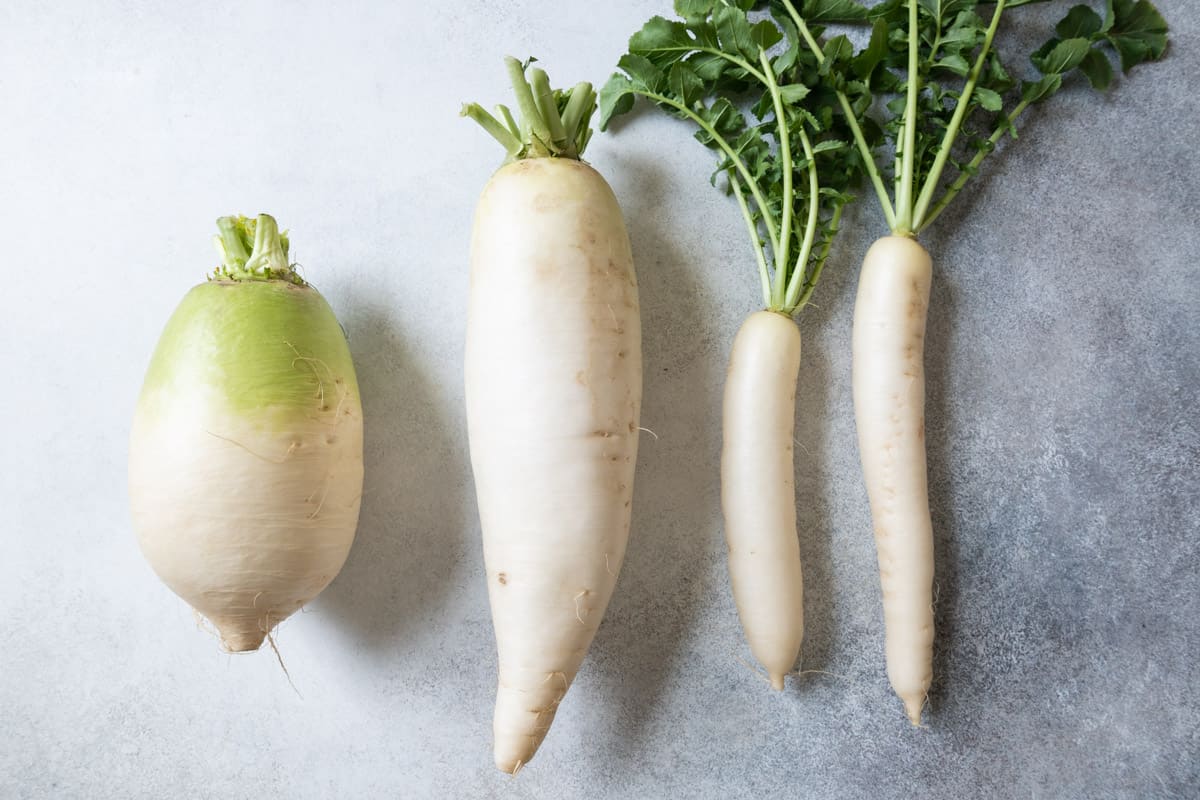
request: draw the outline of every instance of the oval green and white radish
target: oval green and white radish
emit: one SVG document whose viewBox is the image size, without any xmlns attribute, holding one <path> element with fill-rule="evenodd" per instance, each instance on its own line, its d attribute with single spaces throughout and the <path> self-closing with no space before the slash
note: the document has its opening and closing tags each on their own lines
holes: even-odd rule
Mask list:
<svg viewBox="0 0 1200 800">
<path fill-rule="evenodd" d="M 816 77 L 816 60 L 793 38 L 776 58 L 767 54 L 791 32 L 766 19 L 753 22 L 738 4 L 696 4 L 682 21 L 653 17 L 629 42 L 629 51 L 618 63 L 625 74 L 614 75 L 601 93 L 602 126 L 632 108 L 636 96 L 646 97 L 670 114 L 690 120 L 698 127 L 697 138 L 718 153 L 718 173 L 725 176 L 742 212 L 754 249 L 765 310 L 750 314 L 735 338 L 725 387 L 721 471 L 721 493 L 732 590 L 747 643 L 777 690 L 797 661 L 803 637 L 803 587 L 794 486 L 794 420 L 801 347 L 800 333 L 792 317 L 808 303 L 822 270 L 847 197 L 843 192 L 849 147 L 807 110 L 805 76 Z M 749 110 L 757 119 L 750 123 L 740 110 L 748 85 L 762 94 Z"/>
<path fill-rule="evenodd" d="M 317 595 L 340 572 L 354 537 L 363 489 L 362 416 L 354 368 L 342 330 L 324 298 L 296 274 L 287 261 L 287 240 L 270 216 L 227 218 L 219 220 L 218 248 L 224 261 L 210 281 L 193 288 L 170 318 L 153 355 L 137 405 L 130 444 L 129 483 L 133 521 L 143 553 L 163 582 L 217 628 L 223 648 L 231 652 L 254 651 L 279 623 Z"/>
<path fill-rule="evenodd" d="M 1106 47 L 1119 53 L 1123 70 L 1163 55 L 1168 27 L 1148 0 L 1108 0 L 1103 17 L 1085 5 L 1075 5 L 1055 28 L 1055 36 L 1030 56 L 1041 75 L 1031 82 L 1013 79 L 992 45 L 1005 10 L 1034 0 L 997 0 L 987 21 L 977 15 L 975 0 L 929 3 L 922 0 L 900 0 L 867 8 L 847 0 L 820 10 L 820 19 L 806 20 L 790 0 L 781 3 L 821 66 L 842 113 L 892 234 L 877 241 L 868 251 L 860 275 L 853 329 L 853 388 L 860 453 L 873 521 L 882 587 L 888 677 L 912 724 L 918 725 L 932 678 L 934 556 L 926 477 L 923 352 L 932 260 L 914 238 L 942 213 L 1005 134 L 1029 105 L 1045 100 L 1062 86 L 1064 77 L 1078 68 L 1096 88 L 1106 88 L 1113 75 Z M 844 35 L 819 46 L 808 23 L 865 22 L 873 25 L 869 42 L 858 54 Z M 885 131 L 892 147 L 876 165 L 873 136 L 863 131 Z M 881 122 L 872 118 L 872 109 L 900 110 Z M 892 166 L 894 202 L 885 185 L 886 167 Z M 943 182 L 943 171 L 952 164 L 959 174 Z"/>
<path fill-rule="evenodd" d="M 629 241 L 616 197 L 599 173 L 579 159 L 586 147 L 596 96 L 587 83 L 565 93 L 552 91 L 544 71 L 531 70 L 531 87 L 520 62 L 507 60 L 520 108 L 520 126 L 505 107 L 498 109 L 502 122 L 474 104 L 463 108 L 505 146 L 509 158 L 484 188 L 476 213 L 472 242 L 465 373 L 470 448 L 482 529 L 488 589 L 498 649 L 499 675 L 494 721 L 494 759 L 500 769 L 514 774 L 534 756 L 582 662 L 610 600 L 623 561 L 629 533 L 642 392 L 641 333 L 637 286 Z"/>
</svg>

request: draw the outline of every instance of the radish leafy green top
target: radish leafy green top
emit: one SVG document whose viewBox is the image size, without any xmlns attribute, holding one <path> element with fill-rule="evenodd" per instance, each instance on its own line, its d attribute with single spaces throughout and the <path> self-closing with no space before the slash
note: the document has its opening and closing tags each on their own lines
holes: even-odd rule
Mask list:
<svg viewBox="0 0 1200 800">
<path fill-rule="evenodd" d="M 1050 38 L 1029 57 L 1038 74 L 1026 80 L 1013 76 L 994 44 L 1004 10 L 1045 0 L 884 0 L 868 7 L 853 0 L 675 0 L 679 21 L 655 17 L 633 36 L 615 74 L 600 92 L 601 128 L 632 108 L 636 96 L 648 98 L 666 111 L 694 123 L 699 141 L 718 151 L 718 169 L 737 198 L 755 245 L 767 308 L 791 314 L 807 302 L 818 279 L 849 192 L 864 174 L 877 196 L 889 227 L 899 235 L 916 235 L 946 208 L 1006 133 L 1016 136 L 1015 121 L 1028 107 L 1055 94 L 1068 76 L 1080 71 L 1096 89 L 1106 89 L 1114 76 L 1109 54 L 1115 51 L 1123 71 L 1163 56 L 1168 25 L 1148 0 L 1097 0 L 1100 10 L 1082 4 L 1071 7 Z M 857 50 L 845 34 L 822 41 L 823 26 L 833 23 L 871 26 L 865 45 Z"/>
<path fill-rule="evenodd" d="M 959 192 L 1006 132 L 1016 136 L 1015 120 L 1031 105 L 1045 100 L 1060 89 L 1065 78 L 1078 70 L 1098 89 L 1106 89 L 1114 76 L 1108 52 L 1117 53 L 1123 72 L 1142 62 L 1160 58 L 1166 49 L 1167 24 L 1149 0 L 1103 0 L 1101 12 L 1082 4 L 1073 6 L 1054 29 L 1054 36 L 1029 56 L 1039 75 L 1028 81 L 1013 77 L 993 44 L 1004 10 L 1043 0 L 886 0 L 867 9 L 852 0 L 807 0 L 800 9 L 786 0 L 771 5 L 788 11 L 814 55 L 820 54 L 825 81 L 836 93 L 841 111 L 850 118 L 862 165 L 872 183 L 890 228 L 899 235 L 914 235 L 932 222 Z M 837 36 L 818 46 L 819 29 L 808 27 L 813 22 L 870 23 L 870 42 L 857 53 L 846 36 Z M 888 149 L 894 203 L 885 186 L 885 168 L 877 166 L 875 153 Z M 878 122 L 872 110 L 882 106 L 888 113 Z"/>
<path fill-rule="evenodd" d="M 531 69 L 528 81 L 524 75 L 536 58 L 523 63 L 512 57 L 506 57 L 505 62 L 517 101 L 520 118 L 519 124 L 506 105 L 497 105 L 495 117 L 477 103 L 464 104 L 460 115 L 470 117 L 478 123 L 505 148 L 508 162 L 527 158 L 554 157 L 581 159 L 592 134 L 590 120 L 596 109 L 596 96 L 590 83 L 583 82 L 568 91 L 552 90 L 547 73 L 538 68 Z"/>
<path fill-rule="evenodd" d="M 647 98 L 668 112 L 697 126 L 696 139 L 719 153 L 714 182 L 723 174 L 737 199 L 755 247 L 764 301 L 768 309 L 791 315 L 807 303 L 818 280 L 855 175 L 849 142 L 832 110 L 834 97 L 819 79 L 820 61 L 804 47 L 795 25 L 783 14 L 754 20 L 747 14 L 761 4 L 751 1 L 678 0 L 675 7 L 681 21 L 655 17 L 630 39 L 629 52 L 618 61 L 623 74 L 614 75 L 600 92 L 601 130 L 615 117 L 631 110 L 636 96 Z"/>
</svg>

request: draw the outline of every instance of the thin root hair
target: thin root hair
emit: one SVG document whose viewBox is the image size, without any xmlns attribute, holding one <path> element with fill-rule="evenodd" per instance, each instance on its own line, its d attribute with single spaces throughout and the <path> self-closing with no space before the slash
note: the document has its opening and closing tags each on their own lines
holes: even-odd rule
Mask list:
<svg viewBox="0 0 1200 800">
<path fill-rule="evenodd" d="M 278 647 L 273 634 L 270 630 L 266 630 L 265 635 L 268 642 L 276 657 L 279 664 L 287 679 L 290 686 L 299 698 L 303 700 L 303 697 L 294 683 L 284 662 L 280 651 Z M 268 614 L 264 619 L 270 616 Z"/>
<path fill-rule="evenodd" d="M 757 666 L 748 662 L 739 655 L 735 655 L 734 658 L 751 672 L 759 679 L 770 686 L 771 682 L 768 676 L 763 673 Z"/>
<path fill-rule="evenodd" d="M 204 429 L 204 432 L 214 437 L 232 444 L 244 450 L 253 456 L 268 463 L 275 464 L 283 464 L 295 449 L 295 445 L 290 446 L 288 450 L 282 458 L 277 460 L 268 457 L 256 452 L 245 445 L 231 438 Z"/>
</svg>

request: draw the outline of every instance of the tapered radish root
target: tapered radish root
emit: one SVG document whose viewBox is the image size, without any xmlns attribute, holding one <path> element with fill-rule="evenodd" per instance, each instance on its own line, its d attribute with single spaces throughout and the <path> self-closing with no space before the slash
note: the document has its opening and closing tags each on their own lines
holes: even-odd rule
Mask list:
<svg viewBox="0 0 1200 800">
<path fill-rule="evenodd" d="M 573 90 L 557 126 L 548 125 L 551 105 L 536 107 L 527 95 L 523 117 L 547 128 L 545 137 L 526 143 L 518 139 L 520 128 L 503 134 L 514 159 L 495 174 L 482 193 L 473 228 L 466 356 L 466 396 L 471 456 L 480 513 L 488 586 L 498 650 L 499 676 L 494 719 L 494 759 L 500 769 L 513 774 L 533 758 L 581 664 L 609 602 L 624 556 L 629 532 L 640 413 L 642 365 L 638 295 L 629 243 L 618 203 L 600 173 L 576 159 L 595 100 L 587 84 Z M 529 93 L 519 64 L 509 61 L 519 99 Z M 564 141 L 561 154 L 537 153 L 537 148 Z M 534 70 L 533 84 L 547 86 L 544 73 Z M 476 107 L 467 111 L 478 120 L 486 113 Z"/>
<path fill-rule="evenodd" d="M 793 446 L 796 386 L 801 354 L 801 338 L 797 325 L 784 314 L 762 311 L 751 315 L 740 328 L 732 349 L 724 396 L 724 440 L 722 454 L 722 501 L 732 589 L 745 635 L 756 659 L 766 669 L 774 689 L 783 689 L 785 675 L 796 663 L 803 636 L 803 584 L 796 525 Z"/>
<path fill-rule="evenodd" d="M 917 726 L 931 681 L 934 627 L 932 593 L 934 565 L 932 529 L 928 503 L 924 419 L 924 339 L 931 278 L 931 259 L 915 240 L 900 236 L 879 238 L 864 258 L 857 296 L 853 328 L 853 393 L 860 451 L 873 522 L 882 588 L 888 677 L 911 722 Z"/>
</svg>

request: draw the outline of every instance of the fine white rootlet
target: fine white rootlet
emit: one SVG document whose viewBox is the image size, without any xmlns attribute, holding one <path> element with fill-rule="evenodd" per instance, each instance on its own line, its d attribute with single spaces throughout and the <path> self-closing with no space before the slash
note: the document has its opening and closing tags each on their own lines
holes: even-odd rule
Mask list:
<svg viewBox="0 0 1200 800">
<path fill-rule="evenodd" d="M 568 154 L 553 155 L 526 141 L 516 145 L 502 139 L 510 151 L 510 161 L 490 179 L 479 202 L 473 231 L 465 372 L 469 441 L 482 529 L 487 581 L 498 649 L 499 675 L 494 720 L 494 759 L 500 769 L 514 774 L 534 756 L 580 666 L 610 600 L 625 553 L 629 533 L 642 387 L 641 337 L 637 287 L 627 234 L 615 196 L 597 171 Z M 553 103 L 533 108 L 519 63 L 509 62 L 525 125 L 546 125 L 539 142 L 584 140 L 595 95 L 585 83 L 572 90 L 571 99 L 588 110 L 580 117 L 564 109 L 567 137 L 551 135 L 547 118 Z M 549 86 L 543 72 L 533 70 L 534 88 Z"/>
<path fill-rule="evenodd" d="M 286 238 L 280 238 L 273 219 L 263 214 L 257 220 L 222 218 L 221 248 L 225 263 L 212 280 L 192 289 L 169 320 L 153 356 L 137 406 L 131 437 L 129 475 L 132 517 L 142 551 L 161 580 L 217 628 L 223 647 L 229 652 L 255 651 L 278 623 L 316 596 L 341 570 L 354 537 L 362 491 L 362 415 L 354 370 L 342 330 L 324 298 L 292 272 L 286 260 Z"/>
<path fill-rule="evenodd" d="M 732 590 L 745 635 L 754 657 L 767 671 L 772 687 L 781 690 L 798 657 L 803 637 L 803 582 L 796 521 L 793 451 L 796 386 L 801 357 L 801 338 L 798 326 L 788 315 L 762 310 L 749 316 L 734 339 L 724 394 L 721 488 Z"/>
<path fill-rule="evenodd" d="M 912 238 L 892 235 L 877 240 L 865 256 L 857 294 L 853 327 L 853 393 L 860 451 L 873 522 L 881 579 L 886 637 L 886 661 L 889 680 L 914 725 L 918 724 L 932 677 L 932 649 L 934 630 L 932 587 L 934 567 L 932 528 L 928 503 L 924 414 L 925 386 L 923 361 L 926 320 L 931 280 L 931 260 L 925 249 Z"/>
</svg>

